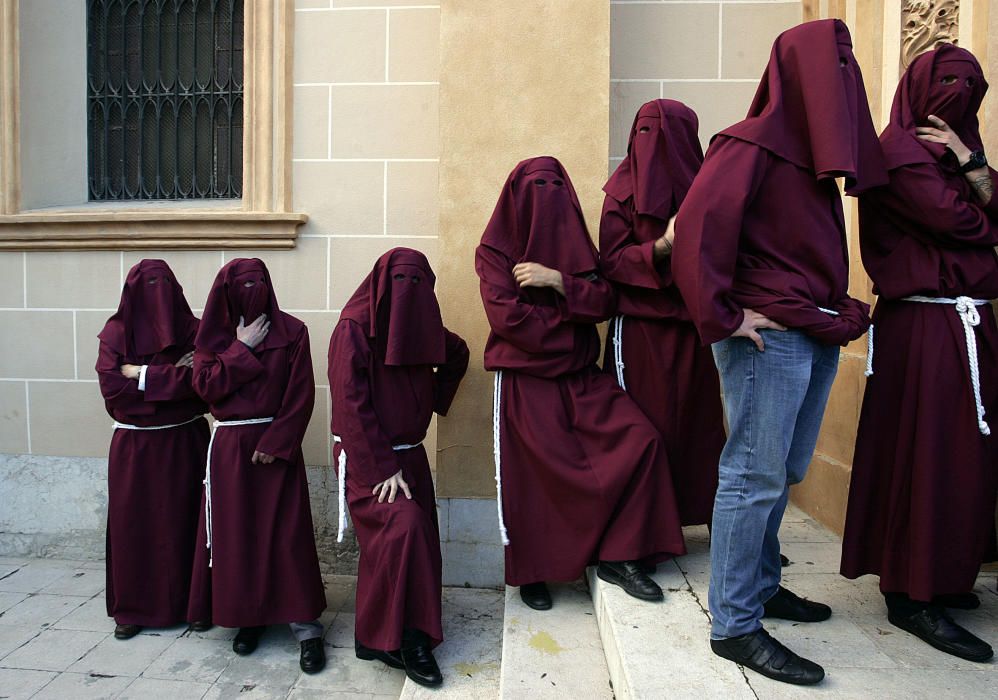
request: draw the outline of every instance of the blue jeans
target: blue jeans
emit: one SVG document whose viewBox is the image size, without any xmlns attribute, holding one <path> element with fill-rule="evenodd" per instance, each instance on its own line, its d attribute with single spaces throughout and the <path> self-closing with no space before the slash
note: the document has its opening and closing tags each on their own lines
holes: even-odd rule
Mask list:
<svg viewBox="0 0 998 700">
<path fill-rule="evenodd" d="M 780 548 L 778 533 L 788 500 L 789 486 L 804 479 L 816 443 L 829 392 L 837 370 L 839 348 L 818 343 L 799 331 L 763 331 L 765 351 L 760 353 L 750 339 L 732 337 L 714 344 L 712 348 L 723 388 L 729 435 L 719 463 L 719 484 L 715 501 L 711 533 L 711 570 L 708 602 L 712 618 L 711 638 L 722 639 L 751 633 L 760 628 L 764 602 L 777 592 L 781 577 Z"/>
</svg>

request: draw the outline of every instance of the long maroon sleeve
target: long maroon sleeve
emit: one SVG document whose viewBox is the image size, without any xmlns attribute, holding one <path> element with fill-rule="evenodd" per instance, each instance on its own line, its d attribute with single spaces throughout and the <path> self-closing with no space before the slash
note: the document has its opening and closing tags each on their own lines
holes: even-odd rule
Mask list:
<svg viewBox="0 0 998 700">
<path fill-rule="evenodd" d="M 190 367 L 177 367 L 171 364 L 147 365 L 145 377 L 145 396 L 147 401 L 171 401 L 191 399 L 197 396 L 192 384 L 193 372 Z"/>
<path fill-rule="evenodd" d="M 348 473 L 362 485 L 372 486 L 389 478 L 400 469 L 392 444 L 382 429 L 373 405 L 371 394 L 371 373 L 372 353 L 364 330 L 353 321 L 343 320 L 335 328 L 331 338 L 328 359 L 328 375 L 332 404 L 331 428 L 333 433 L 341 438 L 348 455 Z"/>
<path fill-rule="evenodd" d="M 461 381 L 467 371 L 470 355 L 467 344 L 461 337 L 445 329 L 446 339 L 446 362 L 435 370 L 435 392 L 434 411 L 441 416 L 446 414 L 456 394 Z"/>
<path fill-rule="evenodd" d="M 307 327 L 302 325 L 300 332 L 287 349 L 290 369 L 280 406 L 260 440 L 256 449 L 261 452 L 286 461 L 292 461 L 294 455 L 300 449 L 314 408 L 315 392 L 315 385 Z"/>
<path fill-rule="evenodd" d="M 610 282 L 653 290 L 665 289 L 672 284 L 671 255 L 658 264 L 654 260 L 654 240 L 640 242 L 635 238 L 633 216 L 628 203 L 621 203 L 606 195 L 600 222 L 600 232 L 599 239 L 601 271 Z"/>
<path fill-rule="evenodd" d="M 892 172 L 890 186 L 870 193 L 871 198 L 883 207 L 888 218 L 899 219 L 908 223 L 907 229 L 935 244 L 944 247 L 967 247 L 976 246 L 990 248 L 998 244 L 998 196 L 992 196 L 987 206 L 975 199 L 968 201 L 965 195 L 949 184 L 939 173 L 939 168 L 936 164 L 919 163 L 899 168 Z"/>
<path fill-rule="evenodd" d="M 731 336 L 740 326 L 744 315 L 741 309 L 730 297 L 735 275 L 744 216 L 758 189 L 767 166 L 768 156 L 765 150 L 734 139 L 723 139 L 715 143 L 678 212 L 672 267 L 676 282 L 703 342 L 709 344 Z"/>
<path fill-rule="evenodd" d="M 156 405 L 147 401 L 142 391 L 138 390 L 138 380 L 129 379 L 122 375 L 120 370 L 123 360 L 111 347 L 102 341 L 100 345 L 96 367 L 100 389 L 109 413 L 114 418 L 116 412 L 120 416 L 153 416 L 156 412 Z"/>
<path fill-rule="evenodd" d="M 257 377 L 265 370 L 264 366 L 244 343 L 236 339 L 223 353 L 196 352 L 194 359 L 194 375 L 193 386 L 198 395 L 209 404 L 217 403 Z"/>
</svg>

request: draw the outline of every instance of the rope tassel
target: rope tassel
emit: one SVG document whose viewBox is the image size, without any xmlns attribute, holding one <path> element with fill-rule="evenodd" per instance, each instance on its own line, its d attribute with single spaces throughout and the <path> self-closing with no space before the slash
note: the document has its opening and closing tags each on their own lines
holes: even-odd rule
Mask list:
<svg viewBox="0 0 998 700">
<path fill-rule="evenodd" d="M 502 370 L 500 370 L 495 373 L 493 411 L 493 430 L 495 473 L 495 477 L 497 492 L 497 503 L 498 519 L 501 541 L 504 546 L 508 546 L 510 542 L 504 519 L 502 499 L 500 430 L 501 410 Z"/>
<path fill-rule="evenodd" d="M 622 327 L 624 319 L 624 315 L 619 315 L 614 318 L 612 322 L 612 326 L 616 375 L 619 387 L 626 391 L 626 385 L 624 377 L 624 373 L 625 365 L 623 359 L 622 340 Z"/>
</svg>

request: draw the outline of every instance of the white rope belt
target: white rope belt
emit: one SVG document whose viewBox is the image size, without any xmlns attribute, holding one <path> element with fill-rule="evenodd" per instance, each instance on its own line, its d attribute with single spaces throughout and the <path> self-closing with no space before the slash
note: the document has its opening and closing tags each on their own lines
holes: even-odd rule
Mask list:
<svg viewBox="0 0 998 700">
<path fill-rule="evenodd" d="M 497 505 L 499 529 L 502 543 L 505 547 L 510 544 L 507 530 L 505 525 L 502 500 L 501 471 L 500 423 L 501 413 L 502 370 L 498 370 L 495 375 L 494 386 L 493 417 L 493 431 L 495 474 L 497 493 Z"/>
<path fill-rule="evenodd" d="M 121 429 L 139 431 L 164 430 L 183 426 L 195 422 L 203 417 L 199 415 L 180 423 L 163 425 L 149 426 L 139 426 L 113 421 L 113 429 Z"/>
<path fill-rule="evenodd" d="M 980 315 L 976 307 L 987 305 L 988 301 L 962 296 L 954 298 L 911 295 L 901 300 L 919 303 L 953 305 L 960 318 L 964 330 L 969 370 L 973 391 L 979 431 L 983 435 L 990 436 L 990 428 L 985 419 L 985 412 L 981 397 L 979 364 L 976 337 L 974 329 L 980 322 Z M 872 376 L 873 372 L 872 360 L 873 356 L 874 330 L 872 325 L 868 332 L 867 365 L 866 376 Z"/>
<path fill-rule="evenodd" d="M 340 436 L 336 435 L 332 435 L 333 443 L 341 445 L 340 452 L 337 462 L 338 482 L 338 509 L 339 513 L 338 522 L 337 542 L 342 543 L 348 525 L 347 520 L 347 515 L 345 485 L 347 462 L 347 455 Z M 393 445 L 392 449 L 397 452 L 415 448 L 423 444 L 422 441 L 414 444 L 405 444 Z"/>
<path fill-rule="evenodd" d="M 612 341 L 614 346 L 614 357 L 616 376 L 618 382 L 618 386 L 626 391 L 626 386 L 624 378 L 624 371 L 625 367 L 623 359 L 623 352 L 622 345 L 623 341 L 622 334 L 622 328 L 624 319 L 624 315 L 618 315 L 611 320 Z"/>
<path fill-rule="evenodd" d="M 221 427 L 240 426 L 270 423 L 275 419 L 272 417 L 238 420 L 230 420 L 226 421 L 216 420 L 213 424 L 207 454 L 205 478 L 203 482 L 205 489 L 205 512 L 206 534 L 206 545 L 208 549 L 212 550 L 212 505 L 211 470 L 212 450 L 217 428 Z M 209 567 L 212 567 L 213 559 L 213 553 L 209 554 Z"/>
</svg>

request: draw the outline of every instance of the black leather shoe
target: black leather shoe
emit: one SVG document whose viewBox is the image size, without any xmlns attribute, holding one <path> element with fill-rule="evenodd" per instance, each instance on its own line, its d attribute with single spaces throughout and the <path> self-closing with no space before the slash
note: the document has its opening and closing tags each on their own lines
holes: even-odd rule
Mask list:
<svg viewBox="0 0 998 700">
<path fill-rule="evenodd" d="M 944 652 L 970 661 L 983 662 L 992 658 L 993 652 L 992 647 L 952 620 L 941 607 L 930 605 L 916 612 L 905 616 L 898 611 L 889 611 L 888 618 L 891 624 L 916 636 L 937 649 Z"/>
<path fill-rule="evenodd" d="M 234 652 L 239 655 L 248 655 L 252 653 L 256 650 L 260 638 L 266 629 L 262 626 L 257 627 L 248 627 L 240 628 L 236 636 L 233 641 L 232 647 Z"/>
<path fill-rule="evenodd" d="M 934 597 L 932 601 L 935 605 L 945 608 L 967 610 L 972 610 L 980 607 L 980 600 L 978 596 L 972 592 L 967 592 L 969 593 L 941 595 Z"/>
<path fill-rule="evenodd" d="M 716 655 L 734 662 L 774 680 L 797 685 L 814 685 L 824 679 L 824 669 L 817 664 L 794 653 L 772 637 L 765 629 L 761 628 L 755 632 L 740 636 L 721 640 L 711 640 L 711 649 Z"/>
<path fill-rule="evenodd" d="M 429 687 L 440 686 L 443 682 L 443 677 L 431 650 L 429 639 L 426 634 L 418 630 L 404 630 L 401 654 L 406 674 L 409 678 L 418 684 Z"/>
<path fill-rule="evenodd" d="M 788 557 L 781 553 L 779 556 L 780 556 L 781 567 L 785 567 L 789 566 L 791 562 L 790 561 Z"/>
<path fill-rule="evenodd" d="M 189 628 L 191 631 L 200 633 L 205 632 L 213 628 L 213 623 L 209 621 L 198 621 L 190 624 Z"/>
<path fill-rule="evenodd" d="M 400 669 L 404 669 L 405 665 L 402 659 L 401 650 L 387 651 L 376 650 L 367 647 L 355 640 L 355 649 L 356 657 L 363 660 L 378 660 L 393 668 Z"/>
<path fill-rule="evenodd" d="M 117 640 L 126 640 L 135 636 L 141 632 L 143 628 L 139 625 L 127 624 L 118 624 L 115 628 L 114 635 Z"/>
<path fill-rule="evenodd" d="M 537 582 L 519 586 L 520 597 L 527 606 L 535 610 L 543 611 L 551 609 L 553 604 L 549 590 L 544 582 Z"/>
<path fill-rule="evenodd" d="M 615 562 L 601 561 L 597 569 L 597 576 L 604 581 L 617 585 L 630 595 L 636 598 L 646 601 L 659 601 L 663 599 L 663 591 L 642 569 L 638 563 L 633 561 Z"/>
<path fill-rule="evenodd" d="M 831 608 L 824 604 L 807 600 L 798 596 L 780 585 L 776 594 L 764 603 L 765 617 L 783 619 L 799 622 L 818 622 L 828 620 L 832 613 Z"/>
<path fill-rule="evenodd" d="M 317 637 L 305 640 L 300 643 L 300 666 L 303 672 L 310 674 L 315 674 L 322 670 L 326 664 L 326 658 L 323 641 L 321 637 Z"/>
</svg>

